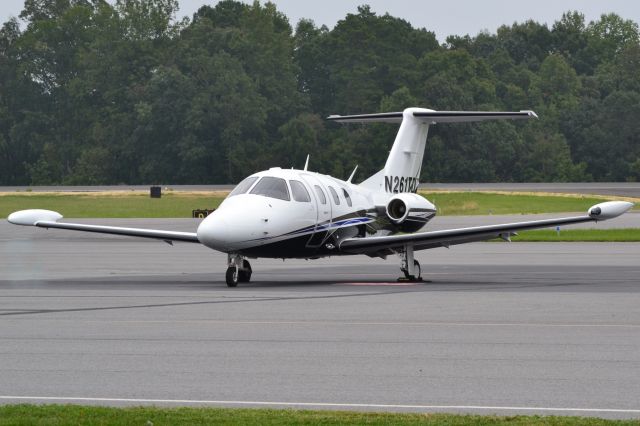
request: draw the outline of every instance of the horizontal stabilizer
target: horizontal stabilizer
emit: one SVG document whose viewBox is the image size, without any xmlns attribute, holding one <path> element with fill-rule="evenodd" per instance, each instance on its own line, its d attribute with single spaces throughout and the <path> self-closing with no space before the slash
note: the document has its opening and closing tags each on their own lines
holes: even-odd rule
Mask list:
<svg viewBox="0 0 640 426">
<path fill-rule="evenodd" d="M 470 122 L 503 119 L 521 119 L 538 118 L 534 111 L 527 110 L 511 112 L 471 111 L 437 111 L 421 109 L 420 110 L 406 111 L 412 116 L 430 124 L 441 123 Z M 375 122 L 398 123 L 402 122 L 404 116 L 404 112 L 390 112 L 386 113 L 349 115 L 344 116 L 338 115 L 327 116 L 327 120 L 343 123 L 362 123 Z"/>
<path fill-rule="evenodd" d="M 402 121 L 403 116 L 403 112 L 391 112 L 387 113 L 366 114 L 352 115 L 348 115 L 344 116 L 338 115 L 331 115 L 327 117 L 327 120 L 342 123 L 360 123 L 375 122 L 398 123 Z"/>
</svg>

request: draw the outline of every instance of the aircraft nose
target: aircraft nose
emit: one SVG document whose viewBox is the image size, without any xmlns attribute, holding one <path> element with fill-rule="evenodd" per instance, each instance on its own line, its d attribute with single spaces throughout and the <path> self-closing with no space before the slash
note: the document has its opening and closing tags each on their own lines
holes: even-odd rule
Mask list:
<svg viewBox="0 0 640 426">
<path fill-rule="evenodd" d="M 249 194 L 240 194 L 227 199 L 213 212 L 202 221 L 197 231 L 198 238 L 201 243 L 212 249 L 225 252 L 234 252 L 254 245 L 255 241 L 267 236 L 272 229 L 272 202 L 265 197 Z"/>
<path fill-rule="evenodd" d="M 202 221 L 197 230 L 197 236 L 200 242 L 206 246 L 217 250 L 224 251 L 228 248 L 228 244 L 230 240 L 230 236 L 229 225 L 223 216 L 214 214 L 208 216 Z"/>
</svg>

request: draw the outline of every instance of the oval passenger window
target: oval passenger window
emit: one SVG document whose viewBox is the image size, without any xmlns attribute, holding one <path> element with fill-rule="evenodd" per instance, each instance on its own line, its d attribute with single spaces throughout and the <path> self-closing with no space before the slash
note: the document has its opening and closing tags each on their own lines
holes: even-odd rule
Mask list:
<svg viewBox="0 0 640 426">
<path fill-rule="evenodd" d="M 350 197 L 346 189 L 342 188 L 343 194 L 348 205 L 350 207 L 352 206 L 352 202 Z"/>
<path fill-rule="evenodd" d="M 314 188 L 318 196 L 318 198 L 321 204 L 326 204 L 327 202 L 325 194 L 321 187 L 317 185 L 314 185 Z"/>
<path fill-rule="evenodd" d="M 334 202 L 336 205 L 340 205 L 340 201 L 337 193 L 333 187 L 332 186 L 328 186 L 329 190 L 333 198 Z"/>
</svg>

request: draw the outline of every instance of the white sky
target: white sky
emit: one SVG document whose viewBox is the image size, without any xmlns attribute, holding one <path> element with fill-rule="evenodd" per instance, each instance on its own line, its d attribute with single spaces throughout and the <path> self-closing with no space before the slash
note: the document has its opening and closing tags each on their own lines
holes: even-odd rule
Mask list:
<svg viewBox="0 0 640 426">
<path fill-rule="evenodd" d="M 585 14 L 588 21 L 597 19 L 602 13 L 614 12 L 625 18 L 640 23 L 640 0 L 540 0 L 528 1 L 506 0 L 459 0 L 454 2 L 425 0 L 325 0 L 319 1 L 297 0 L 272 0 L 277 6 L 279 10 L 286 13 L 293 27 L 302 18 L 313 19 L 318 26 L 324 24 L 331 28 L 348 13 L 356 13 L 358 5 L 369 4 L 375 13 L 382 14 L 388 12 L 392 15 L 407 20 L 415 27 L 422 27 L 435 32 L 441 42 L 450 34 L 462 35 L 467 34 L 475 35 L 482 30 L 493 32 L 502 24 L 511 24 L 516 21 L 520 22 L 530 19 L 551 24 L 560 17 L 565 10 L 577 10 Z M 11 16 L 17 16 L 22 8 L 24 0 L 0 0 L 0 19 L 4 22 Z M 180 6 L 179 16 L 190 16 L 203 4 L 215 5 L 217 0 L 179 0 Z"/>
</svg>

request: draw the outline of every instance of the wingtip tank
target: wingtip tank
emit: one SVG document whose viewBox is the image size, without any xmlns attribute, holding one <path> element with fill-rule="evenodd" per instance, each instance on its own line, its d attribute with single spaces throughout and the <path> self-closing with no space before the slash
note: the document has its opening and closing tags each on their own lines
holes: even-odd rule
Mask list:
<svg viewBox="0 0 640 426">
<path fill-rule="evenodd" d="M 40 221 L 59 221 L 63 216 L 59 213 L 54 211 L 38 209 L 30 209 L 13 212 L 9 215 L 7 219 L 11 224 L 26 226 L 35 226 Z"/>
<path fill-rule="evenodd" d="M 634 205 L 633 203 L 625 201 L 608 201 L 592 206 L 588 211 L 588 215 L 594 219 L 599 220 L 605 220 L 614 218 L 619 216 L 631 209 Z"/>
</svg>

